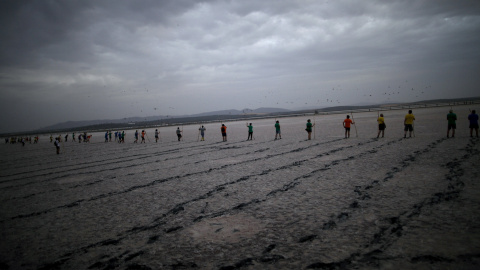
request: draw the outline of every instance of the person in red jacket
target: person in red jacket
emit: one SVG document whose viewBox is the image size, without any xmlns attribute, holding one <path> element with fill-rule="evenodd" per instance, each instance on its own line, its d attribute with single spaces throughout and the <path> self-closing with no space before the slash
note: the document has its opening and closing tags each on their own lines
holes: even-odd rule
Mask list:
<svg viewBox="0 0 480 270">
<path fill-rule="evenodd" d="M 227 127 L 223 124 L 222 123 L 221 130 L 223 141 L 227 141 L 227 135 L 226 131 Z"/>
<path fill-rule="evenodd" d="M 146 143 L 145 138 L 146 133 L 145 130 L 142 130 L 141 135 L 142 140 L 141 143 Z"/>
<path fill-rule="evenodd" d="M 349 138 L 350 136 L 350 132 L 351 124 L 356 124 L 351 120 L 349 115 L 345 116 L 348 117 L 343 121 L 343 125 L 345 129 L 345 138 Z"/>
</svg>

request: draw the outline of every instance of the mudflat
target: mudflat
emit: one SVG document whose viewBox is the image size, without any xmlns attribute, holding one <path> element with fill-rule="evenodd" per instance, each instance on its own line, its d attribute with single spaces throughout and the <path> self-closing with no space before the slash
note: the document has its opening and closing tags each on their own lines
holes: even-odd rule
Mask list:
<svg viewBox="0 0 480 270">
<path fill-rule="evenodd" d="M 222 142 L 219 123 L 206 124 L 205 141 L 198 141 L 198 125 L 183 126 L 184 141 L 177 141 L 174 127 L 159 127 L 161 141 L 154 143 L 154 129 L 147 130 L 147 144 L 133 143 L 135 130 L 126 130 L 125 143 L 105 142 L 103 133 L 94 133 L 90 143 L 69 142 L 63 142 L 59 156 L 47 135 L 41 135 L 39 144 L 13 145 L 2 143 L 0 169 L 0 269 L 433 269 L 478 269 L 480 262 L 480 140 L 469 136 L 467 106 L 452 107 L 458 118 L 455 138 L 446 138 L 448 107 L 415 109 L 415 137 L 403 139 L 403 121 L 406 111 L 384 111 L 387 129 L 384 138 L 377 138 L 377 112 L 355 114 L 350 138 L 345 139 L 342 124 L 345 115 L 334 115 L 279 118 L 283 139 L 275 140 L 274 119 L 252 120 L 255 140 L 247 141 L 248 129 L 245 122 L 227 122 L 227 142 Z M 308 118 L 315 122 L 315 139 L 307 140 L 305 125 Z"/>
</svg>

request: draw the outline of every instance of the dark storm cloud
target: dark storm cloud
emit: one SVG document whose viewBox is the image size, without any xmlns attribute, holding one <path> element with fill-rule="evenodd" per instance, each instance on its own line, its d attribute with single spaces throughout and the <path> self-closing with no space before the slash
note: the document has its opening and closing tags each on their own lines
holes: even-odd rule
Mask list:
<svg viewBox="0 0 480 270">
<path fill-rule="evenodd" d="M 276 106 L 277 102 L 292 104 L 293 99 L 306 101 L 330 98 L 340 99 L 343 104 L 388 101 L 374 94 L 385 91 L 386 86 L 408 81 L 401 86 L 412 88 L 433 84 L 432 90 L 420 97 L 405 93 L 396 97 L 397 101 L 413 101 L 417 99 L 462 97 L 475 95 L 479 80 L 473 71 L 480 69 L 480 1 L 472 1 L 200 1 L 4 1 L 0 2 L 0 89 L 2 96 L 0 114 L 8 124 L 1 130 L 22 129 L 63 121 L 138 116 L 194 113 L 211 110 L 249 107 Z M 332 87 L 341 88 L 343 92 L 331 92 Z M 37 121 L 31 122 L 33 110 Z M 149 112 L 144 108 L 159 108 Z M 265 98 L 268 91 L 272 97 Z"/>
<path fill-rule="evenodd" d="M 195 1 L 49 1 L 2 1 L 0 12 L 0 33 L 3 38 L 0 47 L 0 58 L 2 65 L 20 65 L 50 58 L 69 61 L 83 61 L 90 58 L 94 44 L 110 46 L 115 50 L 115 33 L 110 31 L 118 27 L 127 32 L 132 32 L 141 25 L 156 24 L 169 24 L 168 19 L 195 4 Z"/>
</svg>

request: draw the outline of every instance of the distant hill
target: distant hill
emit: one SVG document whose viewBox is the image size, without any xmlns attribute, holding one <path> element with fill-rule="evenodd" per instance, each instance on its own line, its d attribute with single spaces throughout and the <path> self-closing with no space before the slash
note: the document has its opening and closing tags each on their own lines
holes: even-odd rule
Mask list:
<svg viewBox="0 0 480 270">
<path fill-rule="evenodd" d="M 222 116 L 220 115 L 235 116 L 249 114 L 265 114 L 272 113 L 291 112 L 285 109 L 279 108 L 259 108 L 253 110 L 249 109 L 237 110 L 225 110 L 215 111 L 191 115 L 171 116 L 167 116 L 159 115 L 161 116 L 138 117 L 132 117 L 120 119 L 105 119 L 101 120 L 79 121 L 72 121 L 64 122 L 45 127 L 38 130 L 38 132 L 54 130 L 69 130 L 77 128 L 91 126 L 107 125 L 118 126 L 114 124 L 125 124 L 142 122 L 142 123 L 162 120 L 169 119 L 175 119 L 193 117 Z"/>
<path fill-rule="evenodd" d="M 251 110 L 253 109 L 246 108 L 240 111 L 241 110 L 225 110 L 209 112 L 192 115 L 188 116 L 195 117 L 204 116 L 225 115 L 234 115 L 255 114 L 262 114 L 273 113 L 286 112 L 290 112 L 290 110 L 279 108 L 266 108 L 262 107 L 257 109 Z"/>
<path fill-rule="evenodd" d="M 235 110 L 227 110 L 208 112 L 194 115 L 174 116 L 165 116 L 133 117 L 120 119 L 81 121 L 70 121 L 57 124 L 37 130 L 27 132 L 22 134 L 35 134 L 61 131 L 66 132 L 80 130 L 84 131 L 111 130 L 117 130 L 172 125 L 178 125 L 196 123 L 207 123 L 217 121 L 227 121 L 253 119 L 282 116 L 281 117 L 300 115 L 302 114 L 331 113 L 335 113 L 353 111 L 361 111 L 367 109 L 378 109 L 387 105 L 396 107 L 401 106 L 410 106 L 432 104 L 432 106 L 437 106 L 441 103 L 445 106 L 449 106 L 450 102 L 469 104 L 480 104 L 480 97 L 471 97 L 469 98 L 447 99 L 427 100 L 408 103 L 385 103 L 373 105 L 351 106 L 336 106 L 312 109 L 307 107 L 295 111 L 278 108 L 266 108 Z M 7 135 L 15 134 L 13 133 Z"/>
<path fill-rule="evenodd" d="M 252 113 L 262 114 L 265 113 L 273 113 L 286 112 L 290 112 L 290 110 L 277 108 L 267 108 L 261 107 L 263 108 L 259 108 L 252 111 Z M 249 109 L 245 109 L 245 111 L 247 110 Z"/>
<path fill-rule="evenodd" d="M 167 116 L 150 116 L 148 117 L 132 117 L 120 119 L 107 119 L 99 120 L 77 121 L 69 121 L 56 124 L 38 129 L 37 131 L 55 130 L 72 129 L 80 127 L 89 126 L 99 125 L 104 124 L 116 124 L 142 122 L 150 121 L 154 121 L 162 119 L 167 118 Z"/>
</svg>

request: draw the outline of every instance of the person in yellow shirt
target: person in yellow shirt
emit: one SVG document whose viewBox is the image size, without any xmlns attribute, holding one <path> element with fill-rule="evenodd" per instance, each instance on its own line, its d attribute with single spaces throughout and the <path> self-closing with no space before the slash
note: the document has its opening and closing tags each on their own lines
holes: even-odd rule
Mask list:
<svg viewBox="0 0 480 270">
<path fill-rule="evenodd" d="M 407 115 L 405 116 L 404 125 L 405 126 L 404 131 L 404 138 L 406 138 L 407 131 L 409 131 L 409 137 L 411 137 L 413 129 L 413 124 L 415 120 L 415 118 L 413 114 L 412 115 L 412 110 L 409 110 Z"/>
<path fill-rule="evenodd" d="M 379 138 L 380 133 L 382 133 L 382 139 L 384 136 L 384 131 L 386 127 L 384 118 L 383 114 L 380 114 L 380 115 L 377 120 L 378 124 L 379 124 L 378 129 L 377 139 L 378 138 Z"/>
</svg>

